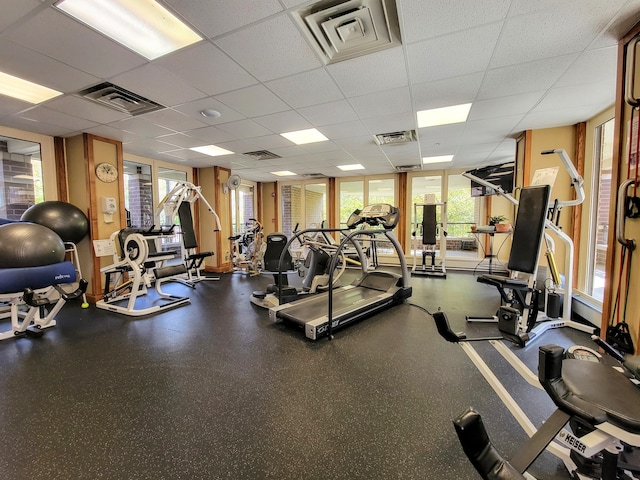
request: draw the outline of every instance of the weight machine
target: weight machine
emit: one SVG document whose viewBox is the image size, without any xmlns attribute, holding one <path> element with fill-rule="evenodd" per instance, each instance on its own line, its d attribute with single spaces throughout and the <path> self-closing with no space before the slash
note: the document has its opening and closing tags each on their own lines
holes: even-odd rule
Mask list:
<svg viewBox="0 0 640 480">
<path fill-rule="evenodd" d="M 188 282 L 195 283 L 205 280 L 219 280 L 219 277 L 208 277 L 202 275 L 201 270 L 205 259 L 214 255 L 214 252 L 198 252 L 198 246 L 193 222 L 191 206 L 198 200 L 202 201 L 206 206 L 208 211 L 214 216 L 215 224 L 214 232 L 221 231 L 220 221 L 218 216 L 201 192 L 201 187 L 185 181 L 177 183 L 172 189 L 160 202 L 155 213 L 157 218 L 163 211 L 173 224 L 175 219 L 179 217 L 182 237 L 182 257 L 185 263 Z"/>
<path fill-rule="evenodd" d="M 562 282 L 554 257 L 555 243 L 551 233 L 565 243 L 564 293 L 562 314 L 560 318 L 554 318 L 547 315 L 537 315 L 537 308 L 534 308 L 533 299 L 541 291 L 536 282 L 538 256 L 534 260 L 521 258 L 516 251 L 514 256 L 517 264 L 524 263 L 528 265 L 527 269 L 519 270 L 529 274 L 529 281 L 517 280 L 515 271 L 508 277 L 496 275 L 482 275 L 477 278 L 479 282 L 497 286 L 503 300 L 507 304 L 507 297 L 520 297 L 519 303 L 525 306 L 524 312 L 502 307 L 497 317 L 467 317 L 467 321 L 495 321 L 500 323 L 499 317 L 504 317 L 502 324 L 510 326 L 502 331 L 508 338 L 513 339 L 524 346 L 525 342 L 550 329 L 568 327 L 591 333 L 596 329 L 571 320 L 571 308 L 573 281 L 574 246 L 572 240 L 559 226 L 559 216 L 563 207 L 580 205 L 585 199 L 583 186 L 584 180 L 578 172 L 564 149 L 541 151 L 542 155 L 557 154 L 569 175 L 576 198 L 568 200 L 555 200 L 546 206 L 547 216 L 540 220 L 544 222 L 543 235 L 547 251 L 546 255 L 550 272 L 551 288 L 559 290 Z M 515 206 L 519 206 L 520 202 L 506 192 L 500 187 L 475 176 L 469 172 L 464 172 L 464 176 L 482 185 L 492 188 Z M 530 244 L 531 238 L 523 238 L 524 244 Z M 514 244 L 517 233 L 517 221 L 514 230 Z M 540 250 L 532 247 L 531 252 Z M 504 289 L 511 291 L 510 296 Z M 531 312 L 536 312 L 535 319 Z"/>
<path fill-rule="evenodd" d="M 417 266 L 418 248 L 412 245 L 413 252 L 413 266 L 411 272 L 411 276 L 428 276 L 446 278 L 445 259 L 441 252 L 446 252 L 447 218 L 446 202 L 430 204 L 422 203 L 413 203 L 413 216 L 414 222 L 411 236 L 417 239 L 420 231 L 422 234 L 422 264 Z M 418 207 L 422 207 L 423 211 L 422 222 L 418 222 Z M 440 264 L 436 266 L 436 253 L 438 250 L 441 254 Z M 441 223 L 437 222 L 436 209 L 440 207 Z M 427 265 L 426 260 L 427 255 L 431 258 L 431 265 Z M 440 249 L 436 250 L 436 246 L 439 242 Z"/>
</svg>

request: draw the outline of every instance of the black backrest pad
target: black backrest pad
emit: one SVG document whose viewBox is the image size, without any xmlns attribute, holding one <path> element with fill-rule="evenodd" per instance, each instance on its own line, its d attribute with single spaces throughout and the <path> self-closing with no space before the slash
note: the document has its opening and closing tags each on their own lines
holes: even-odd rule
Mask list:
<svg viewBox="0 0 640 480">
<path fill-rule="evenodd" d="M 543 237 L 551 187 L 547 185 L 524 187 L 521 192 L 514 230 L 510 255 L 507 269 L 531 274 L 535 272 L 537 264 Z"/>
<path fill-rule="evenodd" d="M 279 263 L 280 257 L 288 241 L 287 237 L 283 234 L 278 232 L 267 235 L 266 244 L 266 248 L 263 259 L 265 268 L 266 271 L 277 272 L 279 268 Z M 283 271 L 289 270 L 293 268 L 292 258 L 288 250 L 285 255 L 281 269 Z"/>
<path fill-rule="evenodd" d="M 193 220 L 191 210 L 191 204 L 188 202 L 182 202 L 179 206 L 178 213 L 182 234 L 183 244 L 185 249 L 197 248 L 198 246 L 193 224 Z"/>
<path fill-rule="evenodd" d="M 435 245 L 436 243 L 437 226 L 436 221 L 436 205 L 423 205 L 423 213 L 422 230 L 423 228 L 422 243 L 424 245 Z"/>
</svg>

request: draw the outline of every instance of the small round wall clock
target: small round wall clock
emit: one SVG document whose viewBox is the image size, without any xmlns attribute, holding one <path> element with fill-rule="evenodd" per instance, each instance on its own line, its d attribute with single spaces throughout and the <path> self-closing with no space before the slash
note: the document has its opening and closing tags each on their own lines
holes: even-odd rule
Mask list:
<svg viewBox="0 0 640 480">
<path fill-rule="evenodd" d="M 117 168 L 113 165 L 107 162 L 103 162 L 98 164 L 95 168 L 96 175 L 99 180 L 106 183 L 110 183 L 116 181 L 118 177 L 118 172 Z"/>
</svg>

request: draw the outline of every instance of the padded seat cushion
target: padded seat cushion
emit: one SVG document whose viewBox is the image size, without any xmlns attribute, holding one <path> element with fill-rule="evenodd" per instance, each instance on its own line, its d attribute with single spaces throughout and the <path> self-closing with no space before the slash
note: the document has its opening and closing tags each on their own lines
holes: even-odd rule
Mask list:
<svg viewBox="0 0 640 480">
<path fill-rule="evenodd" d="M 66 261 L 50 265 L 21 268 L 10 268 L 0 269 L 0 294 L 16 293 L 21 292 L 27 287 L 34 290 L 47 287 L 58 284 L 66 284 L 76 282 L 76 271 L 74 266 L 70 261 Z"/>
<path fill-rule="evenodd" d="M 562 377 L 551 382 L 553 393 L 549 392 L 557 406 L 567 412 L 582 417 L 594 425 L 606 421 L 619 427 L 636 434 L 640 434 L 640 390 L 623 374 L 609 366 L 603 364 L 574 359 L 567 359 L 562 362 Z"/>
<path fill-rule="evenodd" d="M 510 277 L 499 275 L 492 275 L 486 274 L 478 276 L 477 282 L 482 283 L 488 284 L 493 286 L 506 288 L 517 289 L 526 289 L 528 285 L 526 281 L 519 280 L 510 278 Z"/>
</svg>

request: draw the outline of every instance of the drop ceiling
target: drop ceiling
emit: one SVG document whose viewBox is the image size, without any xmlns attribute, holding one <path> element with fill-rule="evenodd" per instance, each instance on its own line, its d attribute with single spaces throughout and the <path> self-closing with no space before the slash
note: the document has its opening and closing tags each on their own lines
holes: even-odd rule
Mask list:
<svg viewBox="0 0 640 480">
<path fill-rule="evenodd" d="M 370 175 L 392 173 L 400 166 L 420 165 L 422 157 L 454 154 L 452 164 L 422 166 L 423 170 L 446 168 L 471 168 L 508 161 L 514 158 L 515 137 L 524 130 L 570 125 L 587 120 L 614 103 L 617 40 L 640 19 L 640 0 L 459 0 L 451 3 L 438 0 L 396 0 L 402 45 L 327 65 L 305 41 L 293 13 L 314 3 L 297 0 L 236 0 L 227 2 L 160 0 L 204 38 L 201 42 L 151 62 L 58 11 L 51 0 L 4 0 L 0 28 L 0 70 L 63 92 L 61 96 L 36 106 L 0 95 L 0 125 L 66 138 L 85 132 L 123 141 L 125 153 L 193 167 L 224 166 L 245 179 L 267 182 L 279 179 L 271 171 L 291 170 L 301 179 L 312 173 L 333 177 L 354 175 L 337 169 L 337 165 L 361 163 L 366 169 L 355 173 Z M 103 82 L 110 82 L 168 108 L 132 117 L 82 98 L 75 93 Z M 466 123 L 418 129 L 415 111 L 470 102 L 474 103 Z M 281 137 L 279 133 L 315 127 L 330 140 L 298 146 Z M 416 129 L 416 142 L 378 146 L 373 135 Z M 237 153 L 216 157 L 205 156 L 189 148 L 212 144 Z M 281 158 L 257 160 L 242 153 L 266 150 Z M 204 109 L 218 110 L 219 118 L 201 116 Z"/>
</svg>

